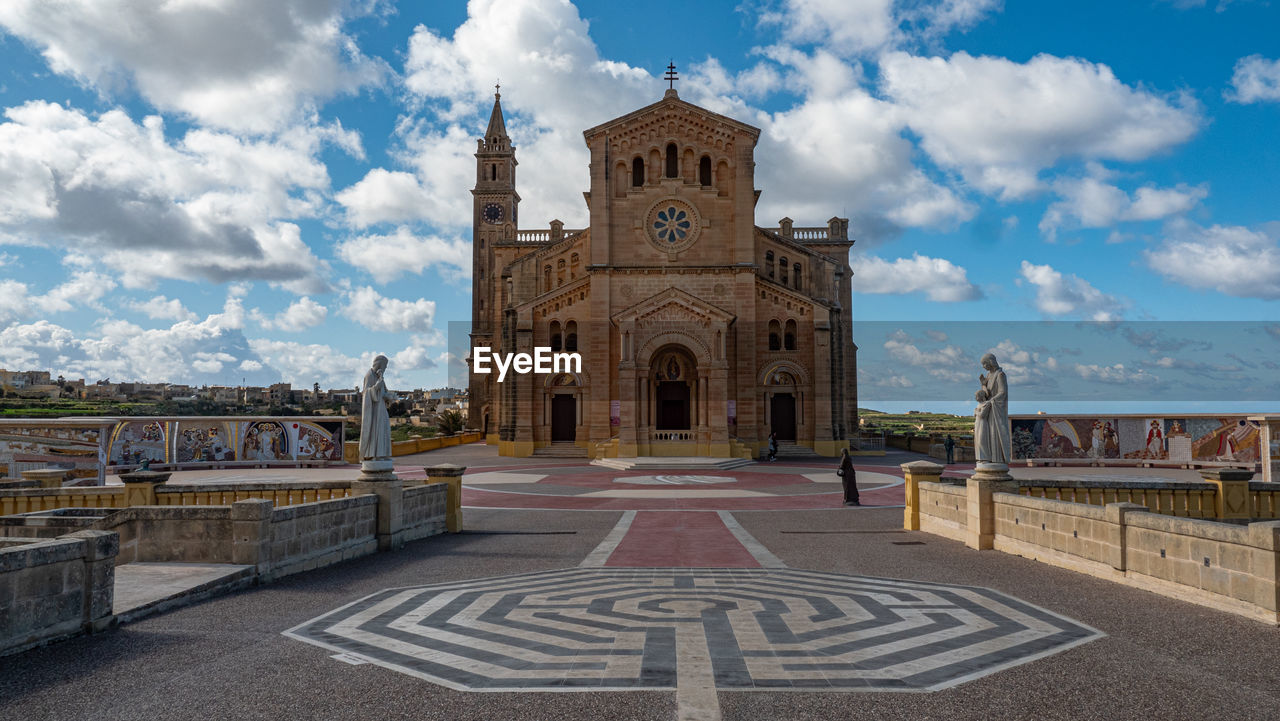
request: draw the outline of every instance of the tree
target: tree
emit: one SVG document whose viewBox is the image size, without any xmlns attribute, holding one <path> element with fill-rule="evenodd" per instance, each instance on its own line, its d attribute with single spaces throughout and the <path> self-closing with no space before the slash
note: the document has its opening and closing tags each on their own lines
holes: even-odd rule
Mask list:
<svg viewBox="0 0 1280 721">
<path fill-rule="evenodd" d="M 463 418 L 460 412 L 456 410 L 446 410 L 439 415 L 437 422 L 437 427 L 442 435 L 451 435 L 462 431 L 464 426 Z"/>
</svg>

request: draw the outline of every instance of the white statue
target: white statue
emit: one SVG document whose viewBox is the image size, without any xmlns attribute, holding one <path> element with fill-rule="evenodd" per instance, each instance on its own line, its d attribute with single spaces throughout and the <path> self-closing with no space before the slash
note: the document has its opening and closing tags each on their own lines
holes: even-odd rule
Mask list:
<svg viewBox="0 0 1280 721">
<path fill-rule="evenodd" d="M 383 376 L 389 360 L 381 354 L 374 359 L 371 369 L 366 374 L 363 386 L 361 428 L 359 447 L 361 461 L 390 461 L 392 457 L 389 413 L 387 404 L 395 398 L 387 389 Z"/>
<path fill-rule="evenodd" d="M 980 375 L 981 389 L 975 398 L 980 402 L 975 411 L 975 455 L 978 462 L 1009 464 L 1012 456 L 1011 430 L 1008 412 L 1008 388 L 1006 374 L 1000 367 L 994 355 L 989 353 L 982 357 L 981 362 L 987 373 Z"/>
</svg>

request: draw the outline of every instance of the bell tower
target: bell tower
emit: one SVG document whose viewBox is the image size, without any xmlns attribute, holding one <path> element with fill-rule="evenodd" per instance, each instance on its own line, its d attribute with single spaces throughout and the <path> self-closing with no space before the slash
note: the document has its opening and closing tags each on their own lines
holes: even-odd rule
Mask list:
<svg viewBox="0 0 1280 721">
<path fill-rule="evenodd" d="M 495 99 L 485 136 L 477 141 L 476 162 L 476 183 L 473 189 L 473 301 L 471 334 L 471 346 L 498 347 L 501 343 L 495 332 L 500 326 L 500 280 L 495 263 L 494 244 L 505 240 L 515 240 L 520 197 L 515 188 L 516 158 L 511 140 L 507 134 L 498 89 L 495 85 Z M 490 433 L 496 426 L 496 418 L 490 418 L 489 408 L 493 390 L 491 375 L 473 375 L 469 384 L 469 426 Z"/>
</svg>

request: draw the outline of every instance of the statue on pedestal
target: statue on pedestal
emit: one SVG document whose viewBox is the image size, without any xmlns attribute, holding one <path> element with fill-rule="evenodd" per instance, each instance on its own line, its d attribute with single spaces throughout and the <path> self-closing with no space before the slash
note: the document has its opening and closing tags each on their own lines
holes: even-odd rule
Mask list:
<svg viewBox="0 0 1280 721">
<path fill-rule="evenodd" d="M 387 390 L 383 375 L 388 363 L 387 356 L 379 355 L 374 359 L 371 369 L 367 372 L 363 382 L 361 428 L 359 447 L 362 470 L 390 470 L 392 466 L 391 440 L 388 402 L 394 400 L 394 395 Z"/>
<path fill-rule="evenodd" d="M 1008 465 L 1012 456 L 1011 428 L 1008 413 L 1008 385 L 1006 375 L 993 354 L 988 353 L 982 357 L 981 362 L 986 374 L 980 375 L 980 388 L 974 399 L 979 402 L 975 412 L 975 455 L 977 463 L 990 463 Z"/>
</svg>

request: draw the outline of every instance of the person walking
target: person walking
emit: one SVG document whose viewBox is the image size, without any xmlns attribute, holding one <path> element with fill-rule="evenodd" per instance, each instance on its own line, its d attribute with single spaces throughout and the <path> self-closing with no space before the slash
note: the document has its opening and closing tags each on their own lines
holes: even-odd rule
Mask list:
<svg viewBox="0 0 1280 721">
<path fill-rule="evenodd" d="M 778 450 L 778 444 L 776 432 L 771 432 L 768 438 L 768 461 L 776 461 L 776 457 Z"/>
<path fill-rule="evenodd" d="M 841 477 L 844 495 L 844 506 L 861 506 L 856 481 L 856 473 L 851 457 L 847 448 L 842 448 L 840 466 L 836 474 Z"/>
<path fill-rule="evenodd" d="M 954 454 L 955 442 L 952 436 L 948 434 L 944 442 L 944 446 L 946 454 L 946 464 L 954 464 Z"/>
</svg>

